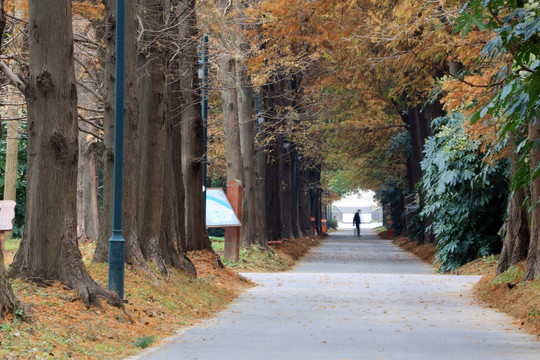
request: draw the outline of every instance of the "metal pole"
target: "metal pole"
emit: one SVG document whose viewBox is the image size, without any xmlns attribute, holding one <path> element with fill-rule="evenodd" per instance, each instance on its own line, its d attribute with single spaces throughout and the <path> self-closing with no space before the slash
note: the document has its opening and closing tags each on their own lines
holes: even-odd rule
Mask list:
<svg viewBox="0 0 540 360">
<path fill-rule="evenodd" d="M 125 52 L 125 0 L 117 0 L 116 39 L 116 51 L 115 116 L 114 175 L 113 223 L 112 236 L 109 242 L 109 262 L 108 285 L 109 290 L 115 291 L 123 301 L 124 295 L 124 273 L 125 251 L 125 241 L 122 235 L 122 223 L 123 157 L 124 113 L 124 86 L 125 70 L 124 66 Z"/>
<path fill-rule="evenodd" d="M 296 147 L 295 152 L 295 212 L 296 210 L 295 223 L 296 228 L 300 233 L 299 228 L 298 221 L 300 216 L 299 211 L 299 158 L 299 154 L 298 147 Z"/>
<path fill-rule="evenodd" d="M 203 133 L 203 200 L 204 198 L 203 205 L 204 213 L 206 213 L 206 196 L 207 174 L 207 137 L 208 139 L 207 130 L 208 108 L 208 40 L 208 36 L 204 34 L 203 39 L 202 64 L 203 75 L 202 80 L 202 111 Z"/>
<path fill-rule="evenodd" d="M 285 213 L 285 205 L 284 192 L 285 180 L 284 176 L 285 166 L 285 159 L 284 136 L 282 132 L 281 137 L 281 189 L 282 221 L 282 238 L 284 239 L 286 238 Z"/>
</svg>

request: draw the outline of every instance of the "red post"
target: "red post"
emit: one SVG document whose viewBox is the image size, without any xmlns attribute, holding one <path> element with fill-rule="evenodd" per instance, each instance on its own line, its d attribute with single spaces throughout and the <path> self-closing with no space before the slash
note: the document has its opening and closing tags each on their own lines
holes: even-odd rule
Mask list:
<svg viewBox="0 0 540 360">
<path fill-rule="evenodd" d="M 227 227 L 225 230 L 225 239 L 224 258 L 237 262 L 239 261 L 240 239 L 240 233 L 241 227 Z M 242 194 L 243 190 L 241 182 L 238 180 L 230 180 L 227 184 L 227 198 L 238 219 L 241 220 L 242 202 Z"/>
</svg>

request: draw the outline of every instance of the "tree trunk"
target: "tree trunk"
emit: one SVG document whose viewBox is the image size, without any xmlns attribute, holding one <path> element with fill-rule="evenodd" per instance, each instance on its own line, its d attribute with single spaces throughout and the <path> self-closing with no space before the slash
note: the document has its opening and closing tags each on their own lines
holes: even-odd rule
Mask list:
<svg viewBox="0 0 540 360">
<path fill-rule="evenodd" d="M 72 24 L 71 17 L 71 1 L 67 0 L 29 1 L 29 14 L 30 74 L 27 85 L 28 131 L 28 174 L 26 220 L 23 238 L 9 271 L 10 276 L 22 278 L 63 281 L 70 287 L 77 290 L 85 305 L 99 304 L 99 297 L 103 297 L 116 306 L 122 306 L 122 302 L 116 293 L 104 289 L 91 278 L 84 266 L 76 239 L 76 202 L 78 149 L 77 96 L 74 69 Z"/>
<path fill-rule="evenodd" d="M 253 86 L 249 77 L 247 67 L 244 61 L 238 61 L 236 78 L 237 82 L 236 86 L 241 150 L 244 177 L 243 188 L 242 226 L 241 235 L 241 245 L 245 247 L 254 244 L 265 246 L 267 245 L 263 238 L 257 230 L 257 205 L 255 189 L 255 149 L 254 144 L 255 134 L 253 100 Z M 238 47 L 243 51 L 245 46 L 241 43 Z"/>
<path fill-rule="evenodd" d="M 116 0 L 103 0 L 105 7 L 105 17 L 104 22 L 105 26 L 104 35 L 104 40 L 105 48 L 103 56 L 102 68 L 104 68 L 103 83 L 105 103 L 104 108 L 102 151 L 102 194 L 100 216 L 99 234 L 93 260 L 93 262 L 104 262 L 108 261 L 108 254 L 109 240 L 112 236 L 113 212 L 114 139 L 115 105 L 115 62 L 116 56 L 115 52 L 116 40 Z"/>
<path fill-rule="evenodd" d="M 77 215 L 78 220 L 77 229 L 77 236 L 80 241 L 93 240 L 97 240 L 99 235 L 99 220 L 98 197 L 98 164 L 99 160 L 98 149 L 98 144 L 93 136 L 80 131 L 79 136 L 79 168 L 78 166 Z M 80 126 L 89 130 L 90 125 L 81 123 Z"/>
<path fill-rule="evenodd" d="M 7 121 L 6 148 L 5 170 L 4 187 L 3 200 L 11 200 L 16 201 L 16 194 L 18 174 L 18 156 L 19 134 L 18 132 L 19 128 L 19 121 Z M 19 90 L 12 86 L 8 86 L 8 91 L 11 91 L 13 95 L 10 98 L 10 104 L 21 103 L 21 96 L 19 96 Z M 19 117 L 18 108 L 11 106 L 8 112 L 8 116 L 11 118 L 15 118 Z M 8 240 L 12 238 L 12 231 L 7 231 L 5 234 L 5 240 Z"/>
<path fill-rule="evenodd" d="M 169 9 L 167 0 L 141 0 L 141 21 L 144 32 L 141 38 L 143 50 L 140 54 L 139 67 L 143 70 L 139 82 L 140 87 L 139 100 L 139 152 L 140 156 L 139 169 L 139 197 L 138 218 L 142 220 L 139 224 L 139 237 L 145 258 L 153 263 L 161 272 L 165 272 L 160 244 L 162 230 L 164 191 L 164 176 L 165 166 L 164 162 L 166 141 L 166 126 L 168 107 L 166 76 L 168 70 L 166 46 L 161 45 L 159 36 L 165 27 Z"/>
<path fill-rule="evenodd" d="M 526 258 L 529 246 L 529 236 L 527 206 L 523 206 L 526 197 L 524 187 L 514 192 L 509 202 L 508 209 L 508 217 L 506 225 L 506 229 L 503 241 L 503 246 L 497 267 L 497 275 L 505 271 L 511 266 L 515 265 Z M 514 137 L 510 140 L 511 146 L 510 165 L 511 163 L 511 176 L 513 179 L 518 170 L 517 163 L 519 156 L 516 151 L 517 146 L 516 143 L 517 139 Z"/>
<path fill-rule="evenodd" d="M 4 267 L 4 260 L 2 251 L 0 248 L 0 320 L 8 313 L 13 312 L 14 308 L 19 305 L 19 301 L 13 292 Z"/>
<path fill-rule="evenodd" d="M 257 235 L 258 243 L 262 246 L 266 246 L 269 240 L 268 233 L 268 218 L 266 212 L 267 197 L 266 196 L 266 167 L 267 159 L 265 150 L 261 140 L 264 133 L 264 122 L 262 122 L 257 124 L 257 144 L 256 151 L 255 174 L 255 194 L 256 208 L 254 209 L 256 222 L 255 226 Z M 261 101 L 258 100 L 260 106 Z M 259 114 L 257 115 L 261 117 L 263 117 Z"/>
<path fill-rule="evenodd" d="M 0 246 L 0 320 L 8 313 L 13 312 L 14 309 L 18 301 L 13 292 L 6 273 L 4 266 L 4 257 L 3 250 Z M 2 34 L 5 27 L 6 21 L 4 11 L 4 1 L 0 0 L 0 33 Z M 2 40 L 0 37 L 0 48 L 1 50 Z"/>
<path fill-rule="evenodd" d="M 137 35 L 137 1 L 127 1 L 126 6 L 126 27 L 125 50 L 125 66 L 124 139 L 123 180 L 123 202 L 122 227 L 126 250 L 126 262 L 151 273 L 142 253 L 138 230 L 138 177 L 139 143 L 138 131 L 139 117 L 139 101 L 138 97 L 139 89 L 137 52 L 138 54 Z"/>
<path fill-rule="evenodd" d="M 211 251 L 211 245 L 206 228 L 204 207 L 202 170 L 203 146 L 203 133 L 201 107 L 201 98 L 197 67 L 197 26 L 194 0 L 182 0 L 179 7 L 180 14 L 183 14 L 180 29 L 180 38 L 185 39 L 181 50 L 181 63 L 182 125 L 182 164 L 185 193 L 185 208 L 190 210 L 185 212 L 186 240 L 186 251 L 207 249 Z"/>
<path fill-rule="evenodd" d="M 293 237 L 298 238 L 302 237 L 302 232 L 300 224 L 300 215 L 299 206 L 300 208 L 299 183 L 300 179 L 299 179 L 298 156 L 298 149 L 295 143 L 294 148 L 291 152 L 291 165 L 292 171 L 291 175 L 292 199 L 293 203 L 292 210 L 292 231 Z"/>
<path fill-rule="evenodd" d="M 174 181 L 172 186 L 174 186 L 176 197 L 175 211 L 178 216 L 178 227 L 180 248 L 184 250 L 187 246 L 186 237 L 185 212 L 185 202 L 184 183 L 182 171 L 182 122 L 182 103 L 180 63 L 180 58 L 171 62 L 171 75 L 173 78 L 169 83 L 169 99 L 170 107 L 168 131 L 171 131 L 171 147 L 172 157 L 171 164 L 173 172 Z M 179 1 L 177 1 L 175 6 L 178 6 Z"/>
<path fill-rule="evenodd" d="M 150 273 L 150 270 L 143 256 L 138 236 L 137 220 L 138 178 L 138 107 L 137 42 L 136 2 L 130 1 L 126 3 L 125 81 L 124 124 L 123 197 L 122 231 L 125 242 L 126 258 L 126 263 L 139 267 Z M 111 236 L 112 224 L 113 155 L 114 135 L 115 47 L 116 0 L 106 0 L 106 19 L 105 42 L 106 46 L 105 77 L 105 86 L 106 98 L 110 101 L 105 105 L 104 136 L 106 142 L 103 163 L 103 202 L 100 227 L 100 235 L 93 261 L 98 262 L 104 262 L 108 260 L 108 242 Z"/>
<path fill-rule="evenodd" d="M 283 208 L 285 212 L 284 216 L 286 233 L 285 238 L 291 239 L 294 235 L 294 224 L 295 226 L 294 217 L 295 212 L 294 209 L 295 204 L 294 183 L 294 165 L 292 157 L 294 151 L 290 151 L 293 146 L 290 142 L 287 148 L 283 149 L 282 161 L 284 162 L 283 187 L 284 204 Z"/>
<path fill-rule="evenodd" d="M 540 147 L 534 145 L 529 152 L 529 163 L 531 178 L 531 198 L 532 210 L 530 214 L 531 218 L 530 225 L 530 241 L 527 259 L 527 266 L 525 274 L 525 280 L 532 280 L 540 275 L 540 189 L 540 175 L 535 179 L 532 178 L 535 170 L 540 165 Z M 531 143 L 535 141 L 540 137 L 540 122 L 538 118 L 534 118 L 529 124 L 528 139 Z"/>
<path fill-rule="evenodd" d="M 267 154 L 268 158 L 267 158 L 265 178 L 266 190 L 265 190 L 267 202 L 264 204 L 266 208 L 267 227 L 268 233 L 268 239 L 272 241 L 277 240 L 282 238 L 281 193 L 281 180 L 280 176 L 281 172 L 278 151 L 279 147 L 274 143 L 270 148 Z"/>
<path fill-rule="evenodd" d="M 431 123 L 433 119 L 444 115 L 444 111 L 442 110 L 442 106 L 438 100 L 433 103 L 425 105 L 421 109 L 421 106 L 411 107 L 401 116 L 403 121 L 407 124 L 411 140 L 411 151 L 410 162 L 408 162 L 408 175 L 412 178 L 408 181 L 414 189 L 422 177 L 422 172 L 420 163 L 424 157 L 423 152 L 423 148 L 425 141 L 431 134 Z M 425 243 L 431 243 L 436 241 L 431 233 L 425 232 L 420 242 Z M 423 221 L 423 228 L 426 229 L 430 226 L 431 222 L 430 218 L 425 217 Z M 424 203 L 424 196 L 420 191 L 419 195 L 421 207 Z"/>
<path fill-rule="evenodd" d="M 305 167 L 306 162 L 302 161 L 299 167 L 299 211 L 300 229 L 303 234 L 311 234 L 311 219 L 310 221 L 311 213 L 309 189 L 309 170 Z"/>
<path fill-rule="evenodd" d="M 97 241 L 99 234 L 99 215 L 98 192 L 98 167 L 99 157 L 98 153 L 99 147 L 96 138 L 88 133 L 95 133 L 96 120 L 88 120 L 91 124 L 84 121 L 79 121 L 79 151 L 77 185 L 77 236 L 80 241 L 92 240 Z M 79 77 L 78 81 L 85 84 L 85 87 L 78 86 L 78 99 L 79 105 L 85 108 L 92 108 L 95 102 L 95 98 L 91 91 L 87 90 L 86 87 L 91 88 L 95 87 L 95 83 L 88 77 L 81 65 L 77 65 L 76 74 L 83 74 Z M 91 39 L 95 39 L 94 34 L 83 34 Z M 86 54 L 81 56 L 81 62 L 88 58 Z M 86 69 L 90 69 L 92 64 L 85 64 Z M 82 111 L 81 116 L 87 117 L 86 111 Z M 83 25 L 78 27 L 92 28 Z"/>
<path fill-rule="evenodd" d="M 96 132 L 97 120 L 79 121 L 79 160 L 77 183 L 77 234 L 79 241 L 97 241 L 99 234 L 98 176 L 99 150 L 97 138 L 89 134 Z M 75 57 L 79 59 L 75 69 L 78 83 L 86 85 L 77 87 L 78 95 L 78 106 L 88 109 L 93 108 L 96 101 L 94 92 L 98 92 L 98 86 L 94 80 L 99 74 L 92 61 L 98 57 L 97 49 L 86 48 L 85 50 L 76 52 Z M 83 31 L 82 35 L 95 42 L 97 31 L 91 21 L 78 16 L 74 21 L 73 28 Z M 79 115 L 84 118 L 89 118 L 96 113 L 85 110 L 80 110 Z M 90 75 L 87 70 L 92 72 Z"/>
<path fill-rule="evenodd" d="M 11 200 L 16 201 L 16 193 L 18 177 L 18 157 L 19 135 L 18 131 L 20 126 L 19 121 L 7 121 L 5 177 L 4 180 L 4 200 Z M 7 86 L 7 93 L 10 94 L 8 102 L 10 103 L 7 113 L 8 118 L 18 118 L 22 107 L 11 105 L 21 103 L 24 101 L 19 89 L 11 84 Z M 22 19 L 26 18 L 26 7 L 22 0 L 16 0 L 11 2 L 13 7 L 13 16 Z M 21 34 L 13 34 L 17 35 L 12 46 L 18 49 L 23 49 L 25 36 Z M 19 63 L 15 61 L 9 61 L 14 73 L 20 73 L 21 67 Z M 19 33 L 24 31 L 24 25 L 20 24 L 11 31 Z M 5 231 L 5 240 L 12 239 L 13 231 Z M 4 18 L 3 18 L 2 30 L 5 25 L 5 16 Z"/>
<path fill-rule="evenodd" d="M 174 124 L 169 118 L 167 129 L 167 141 L 165 154 L 164 181 L 163 186 L 167 193 L 163 196 L 162 228 L 162 232 L 160 244 L 164 262 L 167 266 L 171 266 L 196 276 L 195 267 L 183 252 L 181 242 L 184 230 L 181 225 L 184 220 L 184 212 L 179 212 L 176 178 L 174 169 L 181 166 L 180 158 L 174 157 Z"/>
</svg>

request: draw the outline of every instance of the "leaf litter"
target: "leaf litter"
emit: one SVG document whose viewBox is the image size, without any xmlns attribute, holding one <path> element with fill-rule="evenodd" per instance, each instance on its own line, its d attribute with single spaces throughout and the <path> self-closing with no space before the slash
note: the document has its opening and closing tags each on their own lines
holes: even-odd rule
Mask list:
<svg viewBox="0 0 540 360">
<path fill-rule="evenodd" d="M 177 331 L 179 327 L 193 325 L 223 309 L 246 289 L 254 285 L 250 281 L 238 274 L 236 268 L 220 268 L 214 254 L 207 250 L 188 253 L 197 270 L 198 278 L 193 277 L 175 269 L 169 269 L 169 278 L 152 270 L 159 281 L 159 287 L 154 286 L 149 275 L 142 270 L 127 266 L 125 274 L 125 310 L 113 307 L 102 301 L 100 308 L 94 307 L 86 308 L 75 291 L 58 282 L 54 282 L 48 287 L 42 287 L 16 279 L 11 282 L 15 292 L 25 305 L 31 305 L 32 321 L 22 321 L 16 314 L 0 320 L 0 358 L 5 359 L 106 359 L 121 359 L 141 351 L 142 347 L 159 345 L 159 341 Z M 269 252 L 276 261 L 261 263 L 258 258 L 248 259 L 242 264 L 241 271 L 280 271 L 289 269 L 307 250 L 319 243 L 316 239 L 306 238 L 291 241 L 273 248 L 272 252 L 258 251 L 266 257 Z M 107 283 L 107 264 L 94 264 L 89 262 L 94 246 L 86 244 L 80 247 L 89 272 L 96 281 L 103 285 Z M 6 259 L 11 260 L 14 252 L 6 254 Z"/>
</svg>

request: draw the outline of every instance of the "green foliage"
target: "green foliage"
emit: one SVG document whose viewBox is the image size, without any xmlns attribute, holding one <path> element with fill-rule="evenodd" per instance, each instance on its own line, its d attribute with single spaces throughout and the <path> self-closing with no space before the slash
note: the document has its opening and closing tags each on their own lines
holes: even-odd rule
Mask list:
<svg viewBox="0 0 540 360">
<path fill-rule="evenodd" d="M 412 149 L 410 134 L 408 130 L 404 130 L 404 131 L 397 133 L 391 137 L 388 145 L 388 149 L 386 153 L 387 156 L 391 156 L 395 154 L 399 154 L 402 156 L 407 156 L 407 157 L 411 155 Z"/>
<path fill-rule="evenodd" d="M 337 219 L 329 219 L 328 218 L 327 223 L 328 228 L 337 229 L 338 223 Z"/>
<path fill-rule="evenodd" d="M 407 204 L 405 210 L 405 215 L 410 217 L 409 223 L 407 225 L 408 229 L 408 236 L 412 239 L 417 241 L 421 241 L 422 237 L 425 232 L 423 218 L 421 214 L 422 209 L 418 196 L 419 198 L 417 191 L 405 197 L 407 198 Z"/>
<path fill-rule="evenodd" d="M 516 282 L 523 278 L 524 274 L 524 272 L 517 267 L 509 267 L 506 271 L 496 276 L 492 282 L 493 285 L 504 284 L 511 282 Z"/>
<path fill-rule="evenodd" d="M 27 170 L 27 140 L 26 136 L 19 135 L 18 169 L 17 187 L 16 194 L 16 199 L 15 218 L 13 222 L 13 229 L 14 237 L 21 237 L 23 232 L 25 212 L 26 198 Z M 0 143 L 0 198 L 3 198 L 5 176 L 6 156 L 6 138 L 1 136 Z M 26 127 L 26 122 L 21 122 L 21 129 L 24 131 Z M 5 127 L 5 122 L 2 123 L 3 127 Z"/>
<path fill-rule="evenodd" d="M 402 184 L 399 180 L 390 180 L 392 181 L 387 181 L 382 185 L 380 190 L 375 194 L 374 198 L 384 206 L 388 205 L 390 208 L 390 216 L 392 220 L 392 224 L 391 226 L 394 230 L 395 235 L 399 235 L 402 233 L 404 225 L 404 221 L 402 203 L 402 198 L 407 194 Z"/>
<path fill-rule="evenodd" d="M 497 84 L 490 102 L 474 115 L 470 121 L 474 122 L 489 115 L 501 119 L 502 124 L 499 136 L 502 141 L 511 134 L 519 135 L 527 133 L 528 124 L 537 120 L 537 116 L 540 105 L 540 51 L 539 42 L 540 22 L 540 8 L 536 0 L 471 0 L 465 6 L 457 20 L 457 31 L 461 31 L 464 38 L 473 25 L 482 30 L 491 30 L 494 35 L 482 49 L 481 60 L 485 62 L 491 62 L 495 64 L 505 59 L 511 59 L 507 66 L 496 66 L 500 69 L 492 76 L 492 83 Z M 513 189 L 525 187 L 530 183 L 530 173 L 528 159 L 528 154 L 531 148 L 538 146 L 539 140 L 537 136 L 532 142 L 525 138 L 520 143 L 517 150 L 520 157 L 518 166 L 522 169 L 512 180 Z M 533 180 L 540 174 L 540 168 L 536 168 L 533 174 Z"/>
<path fill-rule="evenodd" d="M 425 195 L 425 205 L 422 211 L 422 216 L 430 216 L 432 220 L 431 230 L 435 235 L 438 242 L 436 249 L 436 257 L 441 263 L 440 272 L 451 271 L 468 262 L 480 257 L 489 255 L 500 250 L 501 240 L 497 233 L 501 226 L 506 207 L 507 190 L 507 161 L 500 161 L 493 165 L 487 164 L 483 161 L 483 155 L 480 151 L 481 141 L 472 141 L 463 129 L 463 118 L 459 113 L 436 119 L 434 123 L 438 133 L 427 140 L 424 148 L 425 157 L 421 164 L 424 173 L 420 186 Z"/>
<path fill-rule="evenodd" d="M 215 251 L 224 251 L 224 237 L 220 237 L 210 236 L 211 244 L 212 242 L 212 247 L 214 250 Z"/>
<path fill-rule="evenodd" d="M 225 232 L 225 228 L 208 228 L 208 235 L 211 237 L 215 237 L 220 238 L 224 237 Z"/>
<path fill-rule="evenodd" d="M 140 348 L 143 349 L 147 348 L 149 346 L 153 343 L 154 339 L 154 337 L 152 336 L 144 336 L 142 337 L 137 339 L 134 343 L 135 346 Z"/>
<path fill-rule="evenodd" d="M 335 193 L 340 196 L 344 196 L 346 194 L 356 190 L 359 186 L 358 182 L 354 180 L 350 173 L 347 169 L 340 169 L 335 171 L 331 172 L 330 177 L 328 181 L 328 187 Z"/>
</svg>

